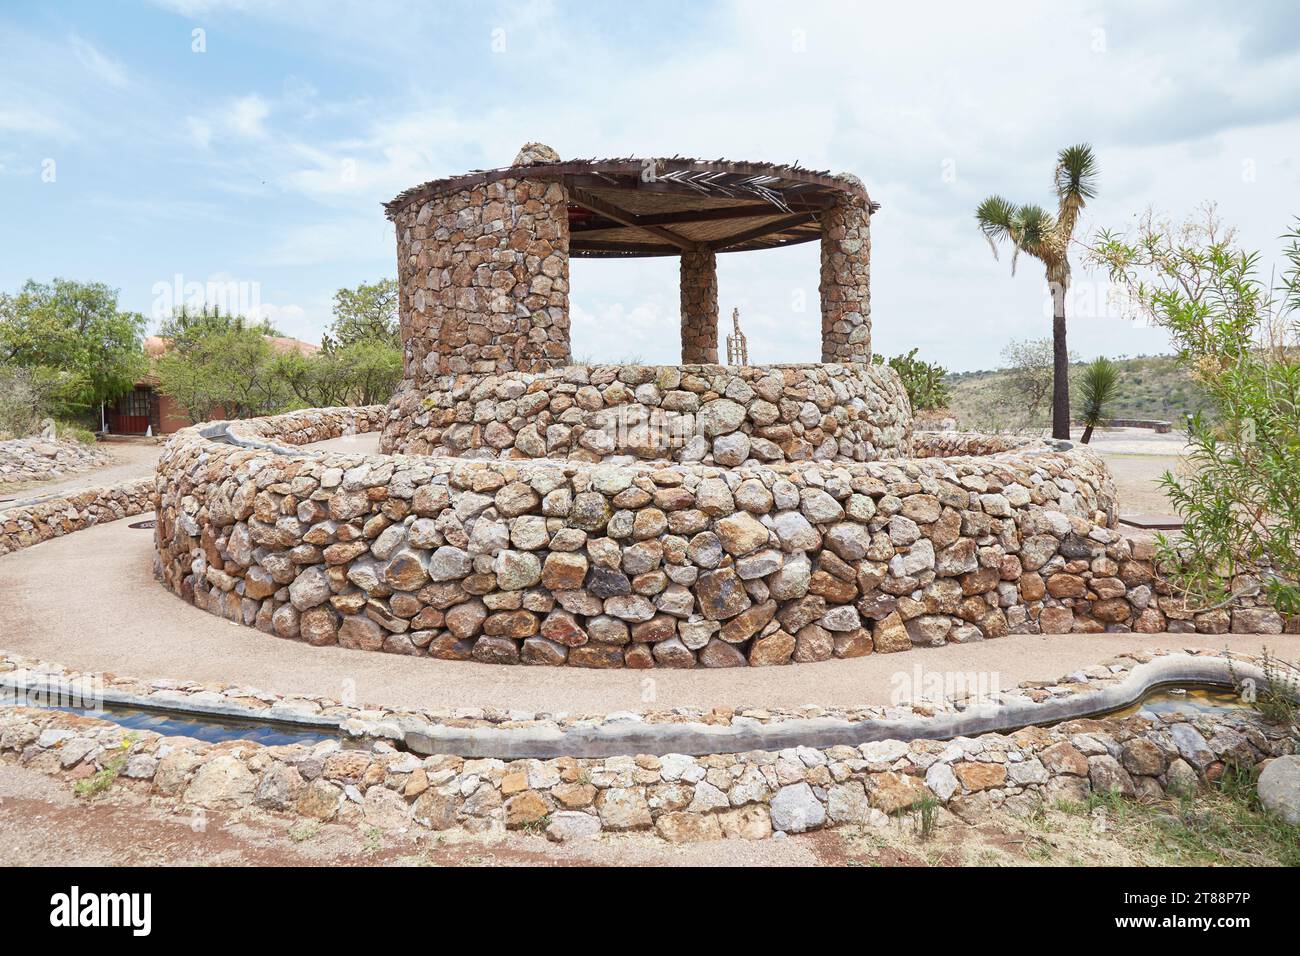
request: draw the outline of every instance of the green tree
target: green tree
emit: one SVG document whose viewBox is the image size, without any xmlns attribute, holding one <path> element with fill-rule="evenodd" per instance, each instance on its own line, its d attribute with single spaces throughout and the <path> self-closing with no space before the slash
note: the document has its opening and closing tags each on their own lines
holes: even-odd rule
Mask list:
<svg viewBox="0 0 1300 956">
<path fill-rule="evenodd" d="M 382 279 L 374 283 L 363 283 L 352 289 L 340 289 L 335 293 L 334 320 L 323 338 L 321 352 L 311 356 L 285 354 L 277 359 L 280 372 L 299 400 L 310 406 L 367 405 L 386 402 L 401 379 L 403 361 L 397 313 L 398 292 L 395 280 Z"/>
<path fill-rule="evenodd" d="M 70 377 L 68 386 L 61 390 L 64 415 L 76 410 L 84 415 L 86 411 L 129 390 L 146 370 L 141 347 L 146 321 L 142 314 L 118 310 L 117 291 L 102 283 L 86 283 L 58 278 L 49 283 L 26 282 L 16 295 L 0 294 L 0 362 L 22 368 L 47 370 L 42 374 Z"/>
<path fill-rule="evenodd" d="M 1261 593 L 1284 613 L 1300 613 L 1300 394 L 1300 219 L 1287 235 L 1281 279 L 1272 289 L 1258 278 L 1258 254 L 1241 251 L 1210 208 L 1178 229 L 1158 222 L 1149 213 L 1132 238 L 1106 231 L 1099 233 L 1088 255 L 1128 290 L 1136 309 L 1169 332 L 1180 362 L 1211 401 L 1212 415 L 1195 414 L 1188 425 L 1190 476 L 1163 475 L 1162 485 L 1184 523 L 1180 539 L 1160 538 L 1160 558 L 1188 598 L 1203 605 L 1224 605 L 1243 595 Z"/>
<path fill-rule="evenodd" d="M 69 394 L 80 387 L 80 381 L 70 373 L 53 370 L 43 366 L 23 367 L 0 363 L 0 440 L 23 437 L 41 432 L 48 421 L 56 418 L 70 403 Z"/>
<path fill-rule="evenodd" d="M 1084 368 L 1080 381 L 1082 400 L 1079 417 L 1085 427 L 1080 441 L 1084 444 L 1089 443 L 1095 427 L 1101 423 L 1108 415 L 1108 407 L 1117 395 L 1120 375 L 1119 366 L 1105 357 L 1099 357 Z"/>
<path fill-rule="evenodd" d="M 181 309 L 160 327 L 160 335 L 170 341 L 167 352 L 154 363 L 160 390 L 173 397 L 195 423 L 216 418 L 246 418 L 276 413 L 295 405 L 292 390 L 279 371 L 276 354 L 267 338 L 275 331 L 266 324 L 206 309 L 199 311 Z"/>
<path fill-rule="evenodd" d="M 372 283 L 362 283 L 353 289 L 341 288 L 335 293 L 333 310 L 334 320 L 328 337 L 335 345 L 347 346 L 362 341 L 385 341 L 400 349 L 398 314 L 399 293 L 396 279 L 384 278 Z"/>
<path fill-rule="evenodd" d="M 1056 377 L 1054 344 L 1050 338 L 1031 340 L 1012 340 L 1001 352 L 1006 372 L 1003 400 L 1015 405 L 1024 415 L 1023 424 L 1028 427 L 1039 427 L 1042 423 L 1041 413 L 1051 408 Z"/>
<path fill-rule="evenodd" d="M 328 344 L 318 353 L 308 356 L 294 352 L 277 355 L 277 370 L 299 401 L 308 407 L 324 407 L 386 403 L 400 380 L 402 371 L 402 354 L 386 341 L 359 341 L 347 346 L 332 346 Z"/>
<path fill-rule="evenodd" d="M 1044 265 L 1053 303 L 1053 332 L 1054 376 L 1052 410 L 1052 434 L 1057 439 L 1070 438 L 1069 357 L 1066 336 L 1065 298 L 1070 279 L 1069 246 L 1080 212 L 1088 200 L 1096 195 L 1097 168 L 1092 149 L 1087 143 L 1061 149 L 1053 177 L 1058 209 L 1055 217 L 1042 207 L 1032 204 L 1016 205 L 999 195 L 989 196 L 979 206 L 975 214 L 980 229 L 989 242 L 996 259 L 999 242 L 1008 241 L 1012 247 L 1012 270 L 1014 275 L 1016 260 L 1021 252 L 1036 258 Z"/>
</svg>

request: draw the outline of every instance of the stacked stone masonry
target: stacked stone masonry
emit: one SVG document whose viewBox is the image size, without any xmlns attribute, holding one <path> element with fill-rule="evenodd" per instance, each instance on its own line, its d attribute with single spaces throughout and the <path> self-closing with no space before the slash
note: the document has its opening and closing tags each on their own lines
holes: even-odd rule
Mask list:
<svg viewBox="0 0 1300 956">
<path fill-rule="evenodd" d="M 422 389 L 399 392 L 390 406 L 380 449 L 387 452 L 468 457 L 581 459 L 596 462 L 616 457 L 736 466 L 742 463 L 817 460 L 864 461 L 908 456 L 910 449 L 910 409 L 904 388 L 895 371 L 882 365 L 808 365 L 729 367 L 714 365 L 662 366 L 607 366 L 570 366 L 542 373 L 447 377 L 429 383 Z"/>
<path fill-rule="evenodd" d="M 418 387 L 430 378 L 445 374 L 532 371 L 567 365 L 570 359 L 568 299 L 568 226 L 566 193 L 561 183 L 521 178 L 500 180 L 410 204 L 393 216 L 397 232 L 401 333 L 405 348 L 406 386 Z"/>
<path fill-rule="evenodd" d="M 876 741 L 857 746 L 811 747 L 694 757 L 681 754 L 511 760 L 415 755 L 379 743 L 371 750 L 343 749 L 338 740 L 267 747 L 243 740 L 216 744 L 128 729 L 94 717 L 19 706 L 0 707 L 0 760 L 76 781 L 111 770 L 114 786 L 193 807 L 229 811 L 243 808 L 391 830 L 535 831 L 558 843 L 618 832 L 649 831 L 674 844 L 732 838 L 757 840 L 839 826 L 889 827 L 924 801 L 939 803 L 938 825 L 979 824 L 995 811 L 1031 816 L 1046 804 L 1086 802 L 1090 795 L 1113 793 L 1146 800 L 1192 794 L 1231 766 L 1266 769 L 1274 759 L 1293 761 L 1297 742 L 1280 726 L 1266 724 L 1249 712 L 1072 720 L 1054 726 L 950 740 Z M 239 703 L 346 716 L 350 709 L 331 700 L 287 699 L 236 687 Z M 153 692 L 167 701 L 190 690 L 210 698 L 232 690 L 169 681 Z M 125 677 L 114 684 L 149 695 L 150 684 Z M 0 672 L 14 671 L 26 662 L 1 660 Z"/>
<path fill-rule="evenodd" d="M 820 290 L 822 325 L 822 361 L 832 363 L 869 363 L 871 359 L 870 280 L 870 209 L 861 197 L 848 195 L 822 214 Z"/>
<path fill-rule="evenodd" d="M 682 252 L 680 259 L 681 358 L 684 364 L 715 364 L 719 361 L 718 344 L 718 287 L 716 271 L 716 253 L 707 249 Z"/>
<path fill-rule="evenodd" d="M 0 556 L 75 531 L 83 530 L 95 525 L 154 511 L 154 478 L 148 477 L 109 487 L 88 489 L 23 507 L 0 512 Z"/>
<path fill-rule="evenodd" d="M 1115 493 L 1101 460 L 1090 451 L 1032 448 L 988 456 L 864 463 L 748 464 L 738 467 L 370 456 L 329 453 L 297 456 L 275 449 L 214 444 L 191 428 L 172 437 L 159 463 L 157 540 L 162 580 L 176 593 L 211 612 L 286 638 L 438 658 L 604 668 L 717 667 L 807 662 L 1038 632 L 1283 630 L 1282 618 L 1263 607 L 1189 613 L 1155 575 L 1150 542 L 1133 542 L 1114 531 Z M 311 411 L 235 424 L 234 431 L 256 440 L 302 443 L 375 428 L 382 408 Z"/>
</svg>

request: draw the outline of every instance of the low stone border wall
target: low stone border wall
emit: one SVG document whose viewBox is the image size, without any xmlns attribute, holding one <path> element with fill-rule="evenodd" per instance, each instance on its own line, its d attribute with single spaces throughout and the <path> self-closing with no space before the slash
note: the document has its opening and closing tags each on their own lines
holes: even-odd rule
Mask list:
<svg viewBox="0 0 1300 956">
<path fill-rule="evenodd" d="M 925 801 L 934 801 L 963 822 L 974 823 L 993 809 L 1028 815 L 1046 801 L 1082 802 L 1093 792 L 1148 798 L 1192 792 L 1232 763 L 1247 767 L 1296 750 L 1295 738 L 1246 711 L 1209 715 L 1090 719 L 955 740 L 874 741 L 860 746 L 810 747 L 693 757 L 680 754 L 514 760 L 468 759 L 453 755 L 420 757 L 377 743 L 371 751 L 343 749 L 339 741 L 269 747 L 239 740 L 215 744 L 122 728 L 105 720 L 25 706 L 0 706 L 0 759 L 79 781 L 95 776 L 103 787 L 127 787 L 203 809 L 228 810 L 251 807 L 323 821 L 350 822 L 389 829 L 465 830 L 484 834 L 526 828 L 559 842 L 611 832 L 652 831 L 669 842 L 767 838 L 776 832 L 799 833 L 836 825 L 883 826 Z M 275 698 L 244 687 L 244 693 L 274 707 Z"/>
<path fill-rule="evenodd" d="M 73 441 L 35 437 L 26 437 L 0 441 L 0 485 L 55 480 L 74 473 L 82 472 L 107 463 L 110 457 L 96 446 Z"/>
<path fill-rule="evenodd" d="M 152 511 L 154 507 L 154 478 L 147 477 L 113 486 L 88 489 L 71 494 L 0 512 L 0 555 L 7 554 L 52 538 L 107 522 Z"/>
<path fill-rule="evenodd" d="M 1172 422 L 1167 420 L 1123 419 L 1110 419 L 1102 422 L 1098 427 L 1105 428 L 1123 427 L 1152 429 L 1155 433 L 1169 433 L 1172 429 Z M 1082 427 L 1085 423 L 1075 420 L 1074 425 Z"/>
<path fill-rule="evenodd" d="M 1127 539 L 1115 531 L 1115 493 L 1102 460 L 1086 448 L 1056 450 L 1036 443 L 999 454 L 886 462 L 710 466 L 529 461 L 296 453 L 283 442 L 310 442 L 376 427 L 383 413 L 374 408 L 311 410 L 230 425 L 222 445 L 223 425 L 183 430 L 168 442 L 158 466 L 158 545 L 161 577 L 168 587 L 203 609 L 282 637 L 443 659 L 595 667 L 719 667 L 807 662 L 998 637 L 1007 633 L 1189 630 L 1277 634 L 1287 623 L 1266 607 L 1194 612 L 1183 607 L 1155 575 L 1151 542 Z M 970 436 L 938 437 L 928 447 L 970 446 Z"/>
<path fill-rule="evenodd" d="M 1027 681 L 1010 688 L 979 687 L 977 678 L 967 688 L 927 687 L 918 679 L 911 697 L 890 705 L 870 704 L 825 707 L 808 704 L 789 709 L 743 703 L 604 714 L 523 711 L 517 708 L 390 708 L 373 701 L 348 704 L 324 696 L 271 694 L 254 687 L 166 679 L 146 680 L 119 674 L 78 673 L 56 664 L 0 651 L 0 705 L 40 695 L 61 700 L 102 700 L 105 705 L 255 721 L 288 722 L 304 730 L 336 731 L 354 738 L 399 742 L 424 755 L 435 752 L 420 745 L 436 742 L 439 751 L 469 757 L 596 755 L 734 752 L 755 749 L 778 749 L 792 739 L 804 744 L 852 733 L 858 736 L 829 742 L 858 744 L 879 739 L 945 738 L 1094 715 L 1124 707 L 1161 683 L 1214 683 L 1251 678 L 1258 683 L 1266 679 L 1248 659 L 1237 659 L 1235 675 L 1218 652 L 1177 653 L 1131 651 L 1051 680 Z M 753 734 L 777 746 L 735 745 Z"/>
<path fill-rule="evenodd" d="M 750 460 L 761 462 L 817 460 L 865 461 L 906 457 L 910 452 L 910 406 L 896 371 L 884 365 L 831 365 L 728 367 L 716 365 L 650 366 L 572 366 L 547 372 L 445 377 L 418 388 L 405 382 L 391 401 L 381 443 L 382 451 L 463 457 L 577 459 L 596 462 L 615 456 L 735 466 Z"/>
<path fill-rule="evenodd" d="M 1071 443 L 1060 443 L 1039 438 L 1017 435 L 951 431 L 917 431 L 912 436 L 912 458 L 938 458 L 993 455 L 1013 451 L 1043 451 L 1072 447 Z"/>
</svg>

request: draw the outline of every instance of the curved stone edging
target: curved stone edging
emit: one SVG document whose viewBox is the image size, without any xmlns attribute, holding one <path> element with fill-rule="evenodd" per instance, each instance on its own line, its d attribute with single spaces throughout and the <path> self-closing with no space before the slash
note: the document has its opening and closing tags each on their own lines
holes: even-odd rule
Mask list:
<svg viewBox="0 0 1300 956">
<path fill-rule="evenodd" d="M 1180 684 L 1206 684 L 1233 687 L 1235 678 L 1253 680 L 1258 687 L 1268 682 L 1262 669 L 1245 661 L 1230 663 L 1223 658 L 1170 655 L 1136 666 L 1123 681 L 1075 695 L 1043 701 L 1009 701 L 973 707 L 958 713 L 856 721 L 831 718 L 797 719 L 768 724 L 733 720 L 731 724 L 614 722 L 587 727 L 534 729 L 465 728 L 408 718 L 401 721 L 405 745 L 415 753 L 503 758 L 601 757 L 642 753 L 660 756 L 672 753 L 695 756 L 781 750 L 796 747 L 828 748 L 888 741 L 939 740 L 1007 733 L 1026 727 L 1041 727 L 1069 720 L 1102 716 L 1136 703 L 1154 688 Z"/>
<path fill-rule="evenodd" d="M 910 453 L 911 409 L 900 379 L 892 367 L 871 364 L 789 365 L 731 367 L 715 365 L 665 366 L 570 366 L 543 372 L 445 376 L 422 382 L 404 381 L 390 403 L 380 448 L 385 452 L 477 458 L 574 458 L 595 462 L 615 456 L 735 467 L 746 461 L 771 462 L 813 460 L 862 461 L 905 457 Z"/>
<path fill-rule="evenodd" d="M 1092 452 L 1027 446 L 994 456 L 856 463 L 785 463 L 724 470 L 703 465 L 609 464 L 547 460 L 514 462 L 287 452 L 286 443 L 304 443 L 375 428 L 383 412 L 372 408 L 306 410 L 272 418 L 190 428 L 171 438 L 159 463 L 159 543 L 163 581 L 184 598 L 233 620 L 315 643 L 492 662 L 567 663 L 583 666 L 729 666 L 845 657 L 1035 629 L 1048 576 L 1111 571 L 1131 559 L 1128 542 L 1106 526 L 1114 520 L 1114 494 L 1103 464 Z"/>
<path fill-rule="evenodd" d="M 21 706 L 0 707 L 0 760 L 19 759 L 28 768 L 79 779 L 108 770 L 110 784 L 199 807 L 230 810 L 248 806 L 323 821 L 362 822 L 371 827 L 498 832 L 510 829 L 542 830 L 556 842 L 614 832 L 652 830 L 668 842 L 767 838 L 775 832 L 797 833 L 838 825 L 887 826 L 890 815 L 907 813 L 926 800 L 936 801 L 962 821 L 976 822 L 994 809 L 1030 814 L 1045 801 L 1083 802 L 1093 792 L 1148 798 L 1187 793 L 1218 776 L 1229 762 L 1249 766 L 1296 750 L 1293 737 L 1246 711 L 1209 715 L 1088 719 L 949 740 L 875 740 L 855 746 L 791 746 L 780 750 L 694 756 L 678 753 L 512 760 L 398 753 L 380 745 L 370 752 L 340 749 L 339 741 L 269 747 L 250 742 L 207 743 L 124 728 L 104 720 Z"/>
<path fill-rule="evenodd" d="M 154 508 L 154 478 L 147 477 L 111 486 L 92 488 L 51 498 L 39 499 L 0 512 L 0 555 L 7 554 L 71 532 L 82 530 L 99 524 L 145 513 Z"/>
<path fill-rule="evenodd" d="M 320 699 L 296 702 L 276 695 L 262 695 L 267 705 L 261 708 L 219 699 L 205 689 L 193 695 L 178 691 L 147 694 L 96 685 L 89 676 L 59 669 L 0 671 L 0 693 L 68 699 L 96 699 L 107 705 L 201 717 L 240 720 L 305 730 L 327 730 L 358 738 L 399 741 L 416 754 L 505 759 L 573 757 L 591 758 L 641 754 L 702 756 L 807 747 L 823 749 L 888 741 L 943 740 L 1013 732 L 1026 727 L 1043 727 L 1070 720 L 1105 716 L 1131 706 L 1159 687 L 1192 684 L 1234 688 L 1246 680 L 1263 687 L 1270 681 L 1262 668 L 1248 659 L 1229 659 L 1219 655 L 1164 654 L 1137 664 L 1120 679 L 1041 701 L 1009 695 L 956 710 L 854 719 L 829 716 L 761 721 L 736 714 L 729 723 L 707 723 L 700 720 L 645 720 L 633 715 L 608 715 L 563 725 L 516 721 L 505 727 L 467 727 L 464 720 L 431 720 L 422 715 Z M 131 678 L 119 678 L 127 686 L 141 683 Z M 950 703 L 925 700 L 927 707 Z"/>
</svg>

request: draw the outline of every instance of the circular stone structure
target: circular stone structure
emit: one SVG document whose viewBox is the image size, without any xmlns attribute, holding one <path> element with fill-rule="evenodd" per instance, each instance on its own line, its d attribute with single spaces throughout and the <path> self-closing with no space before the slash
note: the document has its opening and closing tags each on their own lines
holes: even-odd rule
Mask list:
<svg viewBox="0 0 1300 956">
<path fill-rule="evenodd" d="M 820 291 L 822 363 L 865 367 L 867 375 L 837 374 L 857 395 L 877 387 L 882 373 L 871 374 L 869 268 L 871 214 L 878 208 L 856 177 L 772 164 L 651 158 L 563 161 L 549 146 L 526 143 L 510 167 L 431 181 L 401 193 L 384 207 L 396 228 L 401 333 L 404 345 L 404 378 L 392 401 L 384 435 L 384 450 L 424 452 L 441 444 L 445 394 L 461 387 L 464 377 L 552 371 L 572 366 L 569 331 L 569 257 L 616 258 L 674 255 L 680 258 L 682 363 L 704 367 L 718 363 L 718 292 L 715 261 L 718 253 L 761 250 L 817 240 L 821 245 Z M 880 400 L 896 406 L 897 388 L 885 387 Z M 521 457 L 539 457 L 519 445 Z"/>
<path fill-rule="evenodd" d="M 874 364 L 729 367 L 716 365 L 650 366 L 574 366 L 535 373 L 512 372 L 441 377 L 421 388 L 398 393 L 384 427 L 380 450 L 461 457 L 662 460 L 737 466 L 747 461 L 866 460 L 907 456 L 911 447 L 911 412 L 906 393 L 894 369 Z"/>
<path fill-rule="evenodd" d="M 288 639 L 450 659 L 602 668 L 711 667 L 804 663 L 1024 633 L 1117 630 L 1159 631 L 1179 616 L 1146 554 L 1116 532 L 1115 491 L 1102 459 L 1085 449 L 1005 436 L 913 432 L 908 398 L 894 370 L 871 361 L 868 276 L 870 200 L 858 179 L 787 167 L 675 159 L 562 162 L 549 147 L 528 143 L 510 168 L 427 182 L 387 204 L 397 235 L 405 377 L 388 407 L 314 410 L 186 429 L 169 440 L 156 471 L 158 573 L 168 588 L 213 613 Z M 816 240 L 822 243 L 823 364 L 736 367 L 717 365 L 716 253 Z M 682 262 L 682 366 L 570 365 L 568 330 L 568 261 L 570 256 L 680 255 Z M 345 454 L 295 448 L 346 434 L 381 431 L 381 455 Z"/>
<path fill-rule="evenodd" d="M 203 609 L 283 637 L 371 650 L 489 662 L 611 667 L 717 667 L 808 662 L 1039 631 L 1161 630 L 1167 619 L 1152 598 L 1153 565 L 1115 531 L 1115 492 L 1100 457 L 1088 451 L 976 436 L 918 434 L 913 458 L 895 461 L 746 463 L 731 469 L 694 463 L 515 460 L 312 452 L 291 447 L 378 428 L 386 410 L 327 409 L 186 429 L 170 439 L 159 462 L 156 488 L 158 571 L 166 586 Z"/>
</svg>

